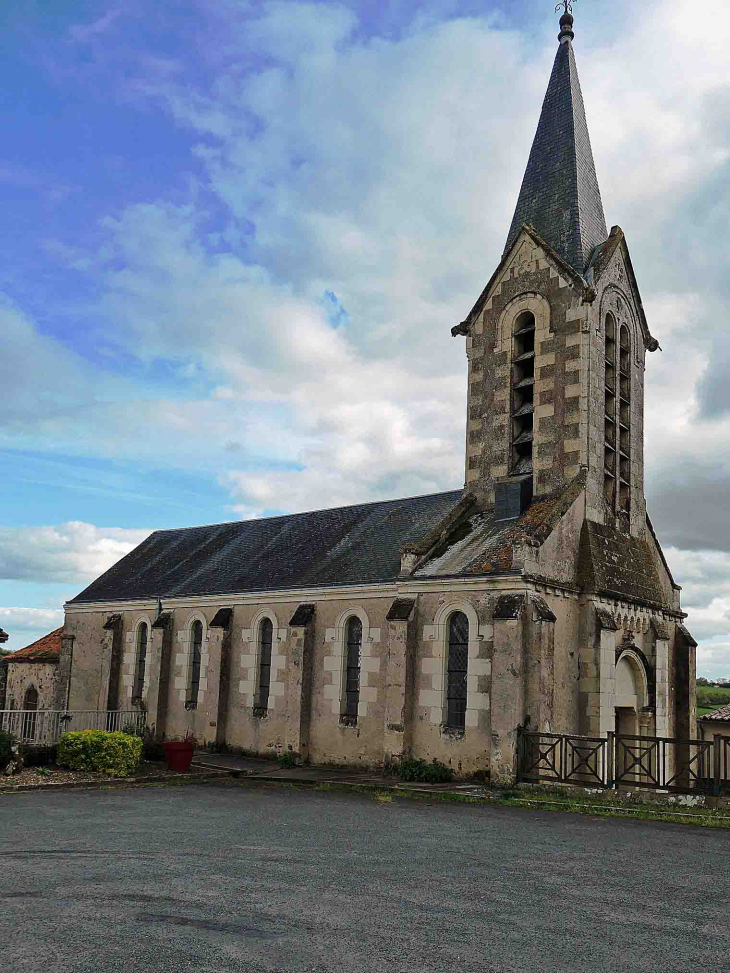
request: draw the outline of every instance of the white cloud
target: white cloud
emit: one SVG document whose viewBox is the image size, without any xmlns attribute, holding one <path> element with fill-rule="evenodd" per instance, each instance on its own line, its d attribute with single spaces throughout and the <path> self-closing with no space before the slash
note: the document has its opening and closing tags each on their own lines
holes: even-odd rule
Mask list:
<svg viewBox="0 0 730 973">
<path fill-rule="evenodd" d="M 150 531 L 119 528 L 104 528 L 81 522 L 71 522 L 58 526 L 14 528 L 0 528 L 0 578 L 41 583 L 62 582 L 77 585 L 87 583 L 104 572 L 148 536 Z"/>
<path fill-rule="evenodd" d="M 91 312 L 105 323 L 97 345 L 110 342 L 144 368 L 172 361 L 176 380 L 163 389 L 157 379 L 124 382 L 93 371 L 17 317 L 9 318 L 14 348 L 26 343 L 32 354 L 12 359 L 8 422 L 74 450 L 206 469 L 229 487 L 236 512 L 249 517 L 270 509 L 298 510 L 457 487 L 462 483 L 466 387 L 463 342 L 448 335 L 478 295 L 501 255 L 555 48 L 555 24 L 545 26 L 545 44 L 477 17 L 419 19 L 390 37 L 363 38 L 352 12 L 336 4 L 287 2 L 256 5 L 204 5 L 202 16 L 226 18 L 226 44 L 216 48 L 215 80 L 208 84 L 177 66 L 136 79 L 136 95 L 159 104 L 198 142 L 189 158 L 191 198 L 132 204 L 104 220 L 105 243 L 96 254 L 68 254 L 78 268 L 91 259 L 102 296 Z M 684 0 L 659 0 L 640 7 L 626 1 L 609 9 L 580 12 L 576 50 L 607 218 L 626 230 L 652 330 L 665 348 L 647 361 L 647 492 L 652 515 L 680 583 L 689 578 L 684 598 L 717 659 L 730 666 L 712 548 L 730 552 L 730 515 L 723 514 L 730 477 L 730 425 L 718 404 L 730 400 L 723 374 L 728 253 L 718 234 L 727 224 L 728 194 L 721 177 L 728 155 L 727 45 L 730 38 L 730 8 L 712 0 L 702 10 L 711 31 L 689 31 Z M 62 558 L 51 537 L 36 542 L 51 558 L 16 562 L 31 573 L 89 570 L 115 553 L 78 536 Z M 322 300 L 333 293 L 347 317 L 332 330 Z M 105 532 L 107 543 L 126 543 Z"/>
</svg>

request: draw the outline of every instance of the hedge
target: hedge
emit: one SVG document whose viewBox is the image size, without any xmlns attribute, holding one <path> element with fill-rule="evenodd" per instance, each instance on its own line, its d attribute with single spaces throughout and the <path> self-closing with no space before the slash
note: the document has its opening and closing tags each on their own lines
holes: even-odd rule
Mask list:
<svg viewBox="0 0 730 973">
<path fill-rule="evenodd" d="M 118 732 L 107 732 L 95 730 L 64 733 L 59 740 L 57 758 L 58 764 L 73 770 L 83 770 L 96 771 L 122 777 L 129 776 L 137 767 L 141 759 L 143 743 L 140 737 Z"/>
</svg>

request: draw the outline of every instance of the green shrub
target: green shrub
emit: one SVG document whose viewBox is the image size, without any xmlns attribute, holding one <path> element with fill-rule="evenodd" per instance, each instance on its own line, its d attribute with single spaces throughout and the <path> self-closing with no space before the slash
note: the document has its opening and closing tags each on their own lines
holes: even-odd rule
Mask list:
<svg viewBox="0 0 730 973">
<path fill-rule="evenodd" d="M 285 769 L 291 769 L 297 767 L 297 759 L 294 753 L 288 751 L 278 756 L 277 761 L 280 768 Z"/>
<path fill-rule="evenodd" d="M 14 736 L 10 733 L 6 731 L 0 730 L 0 771 L 3 771 L 10 761 L 13 755 L 12 752 L 12 747 L 14 740 Z"/>
<path fill-rule="evenodd" d="M 61 765 L 73 770 L 83 770 L 96 771 L 122 777 L 129 776 L 138 766 L 142 753 L 143 741 L 139 736 L 122 733 L 89 730 L 77 732 L 69 732 L 62 735 L 58 745 L 57 761 Z"/>
<path fill-rule="evenodd" d="M 401 780 L 406 781 L 432 783 L 443 783 L 450 782 L 453 778 L 454 774 L 452 769 L 435 759 L 430 764 L 421 759 L 413 759 L 405 761 L 400 765 L 399 774 Z"/>
</svg>

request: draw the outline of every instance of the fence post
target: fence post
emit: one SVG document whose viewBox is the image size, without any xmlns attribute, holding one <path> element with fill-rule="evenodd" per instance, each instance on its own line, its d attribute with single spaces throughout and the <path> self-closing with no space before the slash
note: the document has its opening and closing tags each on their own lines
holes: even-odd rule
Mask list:
<svg viewBox="0 0 730 973">
<path fill-rule="evenodd" d="M 517 728 L 516 751 L 516 773 L 515 777 L 516 783 L 519 783 L 521 779 L 521 772 L 523 760 L 523 729 L 522 724 L 518 724 Z"/>
<path fill-rule="evenodd" d="M 608 788 L 615 788 L 615 731 L 607 731 L 606 756 L 606 782 Z"/>
<path fill-rule="evenodd" d="M 714 782 L 714 796 L 720 796 L 722 792 L 721 779 L 721 750 L 723 742 L 723 737 L 719 734 L 715 734 L 713 746 Z"/>
</svg>

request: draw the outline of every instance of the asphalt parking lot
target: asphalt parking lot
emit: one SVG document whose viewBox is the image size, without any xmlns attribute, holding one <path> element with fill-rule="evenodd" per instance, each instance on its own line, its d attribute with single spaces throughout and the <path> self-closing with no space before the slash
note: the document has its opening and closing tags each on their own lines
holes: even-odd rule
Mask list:
<svg viewBox="0 0 730 973">
<path fill-rule="evenodd" d="M 730 961 L 730 831 L 505 808 L 429 803 L 404 799 L 385 804 L 359 795 L 211 785 L 167 788 L 20 794 L 0 797 L 0 958 L 8 973 L 105 971 L 280 971 L 426 973 L 451 970 L 485 973 L 592 971 L 728 972 Z"/>
</svg>

